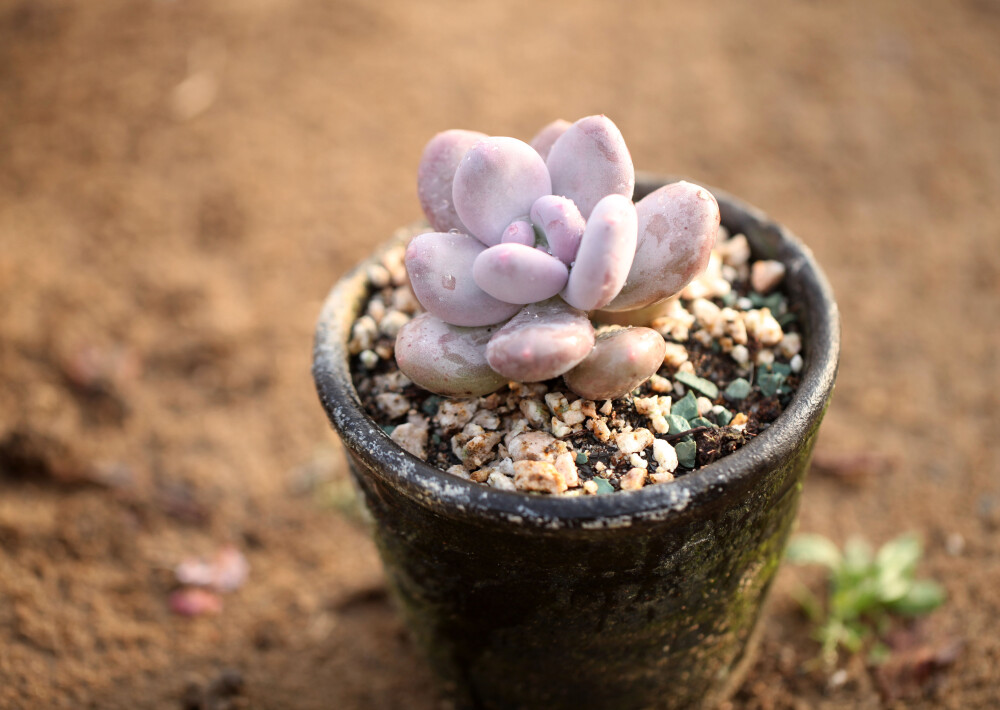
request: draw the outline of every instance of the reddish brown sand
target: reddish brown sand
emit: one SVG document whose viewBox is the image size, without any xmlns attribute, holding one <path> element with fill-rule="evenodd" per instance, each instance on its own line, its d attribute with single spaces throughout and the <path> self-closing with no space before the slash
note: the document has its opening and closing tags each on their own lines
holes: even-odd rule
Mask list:
<svg viewBox="0 0 1000 710">
<path fill-rule="evenodd" d="M 335 443 L 314 395 L 309 373 L 312 325 L 331 282 L 395 227 L 419 217 L 413 176 L 424 141 L 446 127 L 528 137 L 549 119 L 606 112 L 620 125 L 640 169 L 669 171 L 725 188 L 768 210 L 804 237 L 828 271 L 842 307 L 845 338 L 840 380 L 819 447 L 822 464 L 805 488 L 800 527 L 841 541 L 856 533 L 880 543 L 905 530 L 920 530 L 929 548 L 921 573 L 943 580 L 950 598 L 921 631 L 931 650 L 963 641 L 957 661 L 925 686 L 904 679 L 887 685 L 909 707 L 986 708 L 1000 706 L 1000 469 L 998 332 L 1000 328 L 1000 6 L 990 0 L 707 3 L 600 3 L 329 2 L 296 0 L 0 0 L 0 446 L 6 459 L 0 481 L 0 708 L 179 708 L 188 683 L 208 683 L 227 667 L 240 671 L 245 685 L 233 708 L 439 708 L 430 678 L 384 597 L 377 554 L 351 518 L 289 487 L 297 468 L 307 462 L 336 480 L 344 470 L 319 455 Z M 843 685 L 798 668 L 816 652 L 788 591 L 804 571 L 783 569 L 765 623 L 763 653 L 732 705 L 751 708 L 878 708 L 878 685 L 860 658 L 847 662 Z M 251 577 L 216 616 L 185 620 L 168 612 L 173 564 L 230 541 L 247 553 Z M 93 468 L 115 485 L 87 485 Z"/>
</svg>

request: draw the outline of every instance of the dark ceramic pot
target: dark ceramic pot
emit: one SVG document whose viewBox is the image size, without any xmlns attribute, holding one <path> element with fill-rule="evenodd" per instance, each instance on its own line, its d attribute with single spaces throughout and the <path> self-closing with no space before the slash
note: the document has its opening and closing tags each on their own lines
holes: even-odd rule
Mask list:
<svg viewBox="0 0 1000 710">
<path fill-rule="evenodd" d="M 348 450 L 350 468 L 374 521 L 374 536 L 391 585 L 417 641 L 460 708 L 673 708 L 713 704 L 735 689 L 748 662 L 752 634 L 794 520 L 815 437 L 834 384 L 840 346 L 839 316 L 830 287 L 808 249 L 793 235 L 755 209 L 715 189 L 725 227 L 747 235 L 756 257 L 776 258 L 787 266 L 786 285 L 804 328 L 805 367 L 800 388 L 778 421 L 745 447 L 690 475 L 634 492 L 571 498 L 547 497 L 501 491 L 459 479 L 427 465 L 398 447 L 363 410 L 350 377 L 346 341 L 366 294 L 365 265 L 342 278 L 327 300 L 317 327 L 313 372 L 322 404 Z M 636 188 L 637 200 L 665 181 L 641 177 Z"/>
</svg>

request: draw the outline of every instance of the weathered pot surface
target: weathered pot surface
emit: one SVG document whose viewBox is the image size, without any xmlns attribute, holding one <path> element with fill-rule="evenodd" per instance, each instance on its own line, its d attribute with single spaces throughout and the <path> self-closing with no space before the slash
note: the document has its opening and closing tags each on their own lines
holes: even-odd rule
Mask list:
<svg viewBox="0 0 1000 710">
<path fill-rule="evenodd" d="M 671 708 L 712 704 L 734 688 L 748 659 L 748 642 L 792 525 L 817 430 L 833 388 L 840 347 L 839 315 L 829 285 L 810 253 L 796 237 L 755 209 L 715 189 L 725 227 L 747 236 L 756 257 L 775 258 L 786 264 L 786 288 L 804 327 L 805 368 L 799 388 L 783 413 L 767 430 L 738 451 L 670 483 L 602 496 L 560 498 L 501 491 L 456 478 L 428 465 L 401 449 L 365 414 L 351 380 L 346 344 L 350 329 L 367 293 L 364 264 L 343 278 L 328 297 L 317 327 L 313 373 L 323 406 L 347 447 L 351 470 L 374 520 L 374 534 L 389 580 L 416 639 L 460 708 Z M 636 200 L 667 181 L 639 175 Z"/>
</svg>

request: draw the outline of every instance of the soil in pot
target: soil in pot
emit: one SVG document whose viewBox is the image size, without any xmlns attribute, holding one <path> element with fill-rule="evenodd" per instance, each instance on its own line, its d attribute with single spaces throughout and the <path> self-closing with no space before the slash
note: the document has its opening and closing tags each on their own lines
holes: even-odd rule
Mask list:
<svg viewBox="0 0 1000 710">
<path fill-rule="evenodd" d="M 369 293 L 363 312 L 354 323 L 350 345 L 352 377 L 366 411 L 404 450 L 458 477 L 501 489 L 564 495 L 593 495 L 665 484 L 738 449 L 769 426 L 784 409 L 798 385 L 803 362 L 797 312 L 782 289 L 784 266 L 775 260 L 752 260 L 748 240 L 721 227 L 708 269 L 676 298 L 645 311 L 630 325 L 649 325 L 667 340 L 666 354 L 660 371 L 626 397 L 610 401 L 589 401 L 570 392 L 559 378 L 547 382 L 510 385 L 490 395 L 472 399 L 443 398 L 418 387 L 397 369 L 393 354 L 394 339 L 400 327 L 421 310 L 408 285 L 401 244 L 385 252 L 381 263 L 367 269 Z M 608 321 L 594 321 L 597 329 L 619 327 Z"/>
</svg>

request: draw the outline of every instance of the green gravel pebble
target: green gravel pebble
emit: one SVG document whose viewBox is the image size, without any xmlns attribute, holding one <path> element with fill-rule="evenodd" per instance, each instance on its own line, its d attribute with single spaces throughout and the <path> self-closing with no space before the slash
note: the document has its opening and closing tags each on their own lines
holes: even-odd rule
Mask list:
<svg viewBox="0 0 1000 710">
<path fill-rule="evenodd" d="M 697 427 L 706 427 L 715 428 L 717 425 L 708 419 L 704 417 L 698 417 L 690 421 L 692 428 Z"/>
<path fill-rule="evenodd" d="M 697 401 L 693 393 L 689 391 L 686 396 L 671 406 L 671 414 L 682 418 L 686 420 L 692 419 L 698 416 Z M 679 380 L 679 375 L 674 378 Z"/>
<path fill-rule="evenodd" d="M 710 399 L 715 399 L 718 395 L 718 387 L 712 382 L 708 380 L 686 372 L 678 372 L 675 376 L 675 380 L 691 388 L 700 392 Z M 688 395 L 692 394 L 689 391 Z"/>
<path fill-rule="evenodd" d="M 745 378 L 737 378 L 730 383 L 726 388 L 724 392 L 725 398 L 729 400 L 734 401 L 745 399 L 751 392 L 751 385 Z"/>
<path fill-rule="evenodd" d="M 387 425 L 381 427 L 386 434 L 390 436 L 391 436 L 396 427 L 395 425 Z"/>
<path fill-rule="evenodd" d="M 597 487 L 597 495 L 612 493 L 614 492 L 614 488 L 606 479 L 598 477 L 591 479 L 596 483 Z"/>
<path fill-rule="evenodd" d="M 579 451 L 576 455 L 576 464 L 580 465 L 588 463 L 589 459 L 589 454 L 585 451 Z"/>
<path fill-rule="evenodd" d="M 723 409 L 722 411 L 715 415 L 716 421 L 720 426 L 726 426 L 730 423 L 734 416 L 734 415 L 731 411 L 727 409 Z"/>
<path fill-rule="evenodd" d="M 434 417 L 437 414 L 442 397 L 435 395 L 429 397 L 422 403 L 421 408 L 422 412 L 428 416 Z"/>
<path fill-rule="evenodd" d="M 763 394 L 769 397 L 775 395 L 785 380 L 785 375 L 777 373 L 763 373 L 758 378 L 758 384 Z"/>
<path fill-rule="evenodd" d="M 694 468 L 695 464 L 697 449 L 696 445 L 694 441 L 682 441 L 675 445 L 675 449 L 679 464 L 684 467 L 689 469 Z"/>
<path fill-rule="evenodd" d="M 770 368 L 772 372 L 786 376 L 786 377 L 791 374 L 791 368 L 789 364 L 777 362 L 771 364 Z"/>
<path fill-rule="evenodd" d="M 669 425 L 669 429 L 668 433 L 671 435 L 678 434 L 690 430 L 691 426 L 689 422 L 686 418 L 674 414 L 670 414 L 667 418 Z"/>
</svg>

